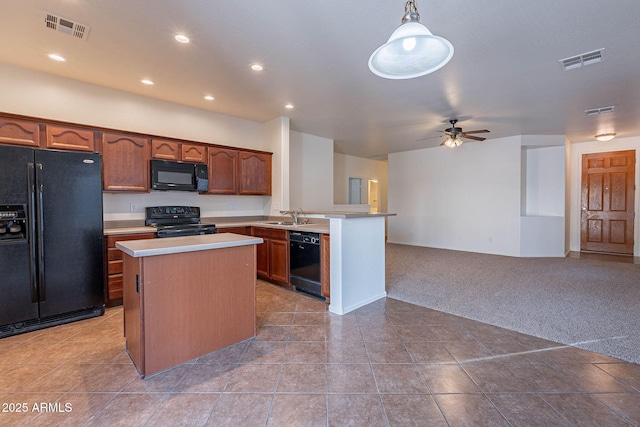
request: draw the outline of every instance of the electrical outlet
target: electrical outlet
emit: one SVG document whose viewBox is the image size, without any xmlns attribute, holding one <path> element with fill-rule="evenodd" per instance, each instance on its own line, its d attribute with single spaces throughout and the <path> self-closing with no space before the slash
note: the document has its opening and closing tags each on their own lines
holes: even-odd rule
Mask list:
<svg viewBox="0 0 640 427">
<path fill-rule="evenodd" d="M 137 212 L 137 204 L 131 203 L 130 206 L 130 212 Z"/>
<path fill-rule="evenodd" d="M 272 209 L 275 211 L 279 211 L 280 210 L 280 206 L 279 203 L 273 203 Z"/>
</svg>

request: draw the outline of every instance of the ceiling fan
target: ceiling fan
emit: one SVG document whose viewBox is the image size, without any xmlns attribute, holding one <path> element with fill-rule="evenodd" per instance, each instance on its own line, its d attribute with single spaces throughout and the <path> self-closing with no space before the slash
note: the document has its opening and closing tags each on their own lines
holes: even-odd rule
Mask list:
<svg viewBox="0 0 640 427">
<path fill-rule="evenodd" d="M 486 138 L 476 136 L 470 134 L 481 133 L 489 133 L 490 131 L 486 129 L 469 131 L 465 132 L 460 127 L 456 127 L 457 119 L 452 119 L 448 121 L 451 123 L 451 127 L 439 132 L 444 133 L 448 137 L 439 145 L 444 145 L 448 147 L 455 147 L 460 146 L 463 142 L 461 138 L 474 140 L 479 141 L 484 141 Z"/>
</svg>

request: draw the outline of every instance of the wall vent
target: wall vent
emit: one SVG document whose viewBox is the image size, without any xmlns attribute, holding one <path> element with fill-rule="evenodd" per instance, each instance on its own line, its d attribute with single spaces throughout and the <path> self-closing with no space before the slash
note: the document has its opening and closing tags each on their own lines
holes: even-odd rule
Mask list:
<svg viewBox="0 0 640 427">
<path fill-rule="evenodd" d="M 562 65 L 565 71 L 580 68 L 583 66 L 594 64 L 603 61 L 602 54 L 604 48 L 596 50 L 572 57 L 563 59 L 559 61 Z"/>
<path fill-rule="evenodd" d="M 50 29 L 62 32 L 78 39 L 85 40 L 88 38 L 91 27 L 85 24 L 79 23 L 47 11 L 43 11 L 45 26 Z"/>
<path fill-rule="evenodd" d="M 615 106 L 608 106 L 606 107 L 602 107 L 593 109 L 585 110 L 585 115 L 590 116 L 604 114 L 613 112 L 615 110 Z"/>
</svg>

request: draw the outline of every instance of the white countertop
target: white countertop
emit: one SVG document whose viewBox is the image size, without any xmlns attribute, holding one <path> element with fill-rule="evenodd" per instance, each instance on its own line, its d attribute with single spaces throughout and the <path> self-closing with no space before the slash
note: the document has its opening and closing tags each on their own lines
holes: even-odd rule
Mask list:
<svg viewBox="0 0 640 427">
<path fill-rule="evenodd" d="M 223 222 L 207 221 L 206 219 L 201 223 L 205 224 L 210 223 L 214 223 L 219 233 L 224 233 L 224 228 L 247 226 L 281 229 L 317 233 L 329 234 L 329 226 L 328 222 L 324 223 L 317 223 L 293 225 L 269 224 L 277 221 L 250 221 L 228 222 Z M 104 228 L 104 236 L 115 235 L 150 233 L 154 233 L 157 231 L 155 227 L 147 226 L 133 226 L 129 227 L 120 227 Z"/>
<path fill-rule="evenodd" d="M 125 253 L 133 257 L 141 257 L 206 250 L 259 244 L 263 242 L 263 239 L 254 237 L 222 232 L 224 233 L 204 235 L 138 240 L 123 241 L 116 243 L 116 247 Z"/>
</svg>

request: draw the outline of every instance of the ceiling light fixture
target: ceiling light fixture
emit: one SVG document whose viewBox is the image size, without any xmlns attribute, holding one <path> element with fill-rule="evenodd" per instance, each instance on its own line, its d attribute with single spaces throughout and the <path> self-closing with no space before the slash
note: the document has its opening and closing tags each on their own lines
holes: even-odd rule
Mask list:
<svg viewBox="0 0 640 427">
<path fill-rule="evenodd" d="M 139 80 L 144 84 L 149 86 L 154 85 L 154 82 L 148 79 L 143 79 Z"/>
<path fill-rule="evenodd" d="M 285 107 L 287 109 L 293 109 L 294 107 L 294 105 L 289 103 L 290 104 L 286 104 Z"/>
<path fill-rule="evenodd" d="M 187 36 L 180 34 L 178 34 L 173 38 L 180 43 L 184 43 L 185 44 L 190 42 L 190 40 Z"/>
<path fill-rule="evenodd" d="M 424 25 L 419 22 L 420 18 L 415 0 L 410 0 L 405 3 L 405 12 L 400 25 L 392 34 L 387 42 L 374 51 L 370 57 L 368 64 L 371 71 L 378 76 L 390 79 L 407 79 L 422 76 L 433 72 L 439 69 L 449 62 L 455 50 L 449 41 L 441 37 L 433 35 Z"/>
<path fill-rule="evenodd" d="M 252 64 L 251 67 L 252 70 L 257 71 L 261 71 L 265 68 L 262 65 L 258 64 Z"/>
<path fill-rule="evenodd" d="M 461 139 L 454 135 L 452 135 L 447 138 L 443 143 L 446 147 L 454 148 L 459 146 L 463 143 L 462 139 Z"/>
<path fill-rule="evenodd" d="M 213 96 L 209 95 L 205 95 L 204 98 L 205 100 L 209 101 L 213 101 L 215 98 Z"/>
<path fill-rule="evenodd" d="M 595 135 L 595 138 L 599 141 L 608 141 L 613 139 L 616 135 L 616 133 L 602 133 L 604 134 L 599 134 Z"/>
<path fill-rule="evenodd" d="M 48 57 L 53 60 L 60 62 L 65 62 L 66 60 L 65 58 L 59 55 L 55 54 L 51 53 L 53 54 L 49 54 Z"/>
</svg>

